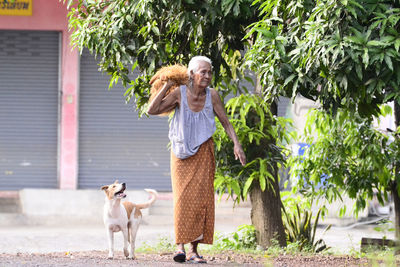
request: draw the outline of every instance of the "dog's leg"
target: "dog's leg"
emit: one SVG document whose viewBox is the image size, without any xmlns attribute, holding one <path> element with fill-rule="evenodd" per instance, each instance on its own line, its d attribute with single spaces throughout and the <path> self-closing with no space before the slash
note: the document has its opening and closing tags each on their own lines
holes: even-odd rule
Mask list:
<svg viewBox="0 0 400 267">
<path fill-rule="evenodd" d="M 136 235 L 139 227 L 140 221 L 140 219 L 136 219 L 131 222 L 130 239 L 130 248 L 131 258 L 133 259 L 137 258 L 135 256 L 135 245 Z"/>
<path fill-rule="evenodd" d="M 108 242 L 109 250 L 108 259 L 113 259 L 114 255 L 113 250 L 114 245 L 113 232 L 111 229 L 108 229 L 107 233 L 108 237 Z"/>
<path fill-rule="evenodd" d="M 123 230 L 122 231 L 124 240 L 124 247 L 123 249 L 125 257 L 128 259 L 130 258 L 129 255 L 130 257 L 128 250 L 128 237 L 129 239 L 128 233 L 128 229 L 129 228 L 125 227 L 121 229 Z"/>
<path fill-rule="evenodd" d="M 129 250 L 129 257 L 127 258 L 132 259 L 136 259 L 134 255 L 134 252 L 132 248 L 132 225 L 131 221 L 128 225 L 128 234 Z"/>
</svg>

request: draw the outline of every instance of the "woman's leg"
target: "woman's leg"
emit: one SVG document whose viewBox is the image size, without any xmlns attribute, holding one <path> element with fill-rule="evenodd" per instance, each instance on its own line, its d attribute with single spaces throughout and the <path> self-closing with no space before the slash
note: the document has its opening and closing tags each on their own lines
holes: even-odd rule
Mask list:
<svg viewBox="0 0 400 267">
<path fill-rule="evenodd" d="M 184 244 L 183 243 L 179 243 L 178 245 L 177 243 L 177 251 L 180 251 L 185 252 Z"/>
<path fill-rule="evenodd" d="M 198 263 L 206 263 L 206 262 L 203 258 L 203 257 L 199 255 L 198 251 L 198 247 L 199 241 L 195 241 L 190 243 L 190 250 L 188 254 L 188 260 L 194 261 Z"/>
<path fill-rule="evenodd" d="M 173 257 L 173 260 L 176 262 L 185 262 L 186 260 L 186 255 L 184 245 L 183 243 L 178 243 L 177 245 L 177 249 Z"/>
<path fill-rule="evenodd" d="M 190 247 L 189 256 L 196 255 L 198 256 L 198 248 L 197 250 L 199 242 L 200 241 L 195 241 L 191 243 L 190 242 Z"/>
</svg>

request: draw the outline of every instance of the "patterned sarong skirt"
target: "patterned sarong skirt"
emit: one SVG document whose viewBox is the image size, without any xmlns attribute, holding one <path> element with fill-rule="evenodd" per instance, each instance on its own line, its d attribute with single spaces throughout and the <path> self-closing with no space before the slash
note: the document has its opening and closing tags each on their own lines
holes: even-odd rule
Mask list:
<svg viewBox="0 0 400 267">
<path fill-rule="evenodd" d="M 186 244 L 195 241 L 207 244 L 212 244 L 213 240 L 215 212 L 214 183 L 215 168 L 214 147 L 214 143 L 212 138 L 203 143 L 196 154 L 186 159 L 178 159 L 171 151 L 171 175 L 174 205 L 174 219 L 175 241 L 177 244 L 182 243 Z"/>
</svg>

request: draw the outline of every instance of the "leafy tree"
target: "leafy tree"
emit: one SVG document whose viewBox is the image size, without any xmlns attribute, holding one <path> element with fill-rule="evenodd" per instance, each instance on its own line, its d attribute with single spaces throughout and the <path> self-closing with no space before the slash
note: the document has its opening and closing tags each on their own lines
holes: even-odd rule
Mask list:
<svg viewBox="0 0 400 267">
<path fill-rule="evenodd" d="M 247 54 L 248 64 L 260 73 L 260 80 L 264 87 L 263 93 L 266 99 L 273 99 L 282 95 L 294 98 L 299 95 L 319 102 L 324 110 L 331 112 L 334 116 L 339 108 L 347 109 L 351 114 L 358 113 L 361 117 L 370 118 L 379 114 L 379 105 L 394 101 L 396 124 L 398 128 L 400 117 L 400 56 L 399 52 L 400 44 L 399 24 L 400 14 L 400 5 L 398 1 L 360 0 L 281 0 L 269 1 L 255 0 L 260 5 L 263 18 L 252 26 L 249 34 L 258 33 L 252 48 Z M 399 177 L 400 166 L 398 160 L 393 167 L 393 175 L 380 176 L 389 186 L 383 188 L 387 192 L 391 192 L 395 203 L 397 237 L 400 232 L 400 198 Z M 361 178 L 352 177 L 358 182 L 359 190 L 350 195 L 372 192 L 373 175 L 366 175 Z M 398 143 L 398 134 L 394 143 Z M 386 160 L 386 166 L 391 165 Z"/>
<path fill-rule="evenodd" d="M 226 190 L 233 199 L 238 203 L 250 196 L 252 207 L 251 218 L 253 224 L 257 230 L 257 239 L 260 245 L 266 247 L 270 246 L 272 237 L 276 239 L 280 245 L 285 245 L 285 235 L 280 233 L 284 231 L 282 222 L 281 201 L 273 201 L 280 198 L 278 175 L 278 169 L 285 165 L 286 160 L 283 156 L 284 144 L 288 144 L 293 137 L 287 134 L 286 126 L 290 124 L 285 118 L 273 116 L 270 106 L 257 95 L 243 95 L 228 100 L 226 107 L 230 120 L 237 132 L 240 142 L 244 148 L 248 162 L 243 169 L 231 153 L 233 145 L 221 124 L 218 124 L 217 132 L 214 138 L 216 146 L 217 169 L 215 183 L 215 187 L 221 196 Z M 266 229 L 260 232 L 259 229 Z"/>
<path fill-rule="evenodd" d="M 126 93 L 128 99 L 135 99 L 136 107 L 143 112 L 149 97 L 149 79 L 161 65 L 180 63 L 187 64 L 190 57 L 200 54 L 212 58 L 214 70 L 213 84 L 222 94 L 248 92 L 240 83 L 243 78 L 243 52 L 247 46 L 247 41 L 243 39 L 247 32 L 246 27 L 257 20 L 258 16 L 256 6 L 252 6 L 250 0 L 213 0 L 207 1 L 185 0 L 115 0 L 111 1 L 89 0 L 70 0 L 69 24 L 73 31 L 72 37 L 73 43 L 81 49 L 86 47 L 94 54 L 100 58 L 100 69 L 110 75 L 110 87 L 114 83 L 120 81 L 124 86 L 129 87 Z M 266 233 L 266 239 L 271 240 L 274 234 L 280 236 L 284 243 L 284 234 L 280 212 L 271 208 L 280 206 L 278 180 L 273 172 L 272 187 L 276 189 L 274 195 L 268 190 L 264 191 L 268 196 L 266 205 L 264 200 L 252 211 L 271 206 L 268 210 L 267 216 L 263 216 L 260 220 L 268 220 L 259 224 L 256 230 L 261 234 Z M 132 73 L 137 68 L 142 75 L 133 80 Z M 263 184 L 255 183 L 251 190 L 260 190 Z M 255 198 L 263 198 L 262 190 Z M 250 154 L 252 149 L 245 149 Z M 257 180 L 252 176 L 251 180 Z"/>
<path fill-rule="evenodd" d="M 149 77 L 162 65 L 181 63 L 185 64 L 195 55 L 207 55 L 213 60 L 214 84 L 223 89 L 223 84 L 229 84 L 229 89 L 224 88 L 235 93 L 244 89 L 239 87 L 239 82 L 242 77 L 239 69 L 231 66 L 240 66 L 243 57 L 237 52 L 244 49 L 246 44 L 242 39 L 245 34 L 245 27 L 254 21 L 256 17 L 255 8 L 250 7 L 250 0 L 207 1 L 181 0 L 116 0 L 110 1 L 100 0 L 69 0 L 69 26 L 73 29 L 72 42 L 82 50 L 85 46 L 92 53 L 100 58 L 100 68 L 112 77 L 110 85 L 115 82 L 121 81 L 124 86 L 129 88 L 126 93 L 129 98 L 134 96 L 138 109 L 142 110 L 149 97 Z M 142 75 L 133 80 L 131 75 L 136 67 Z"/>
<path fill-rule="evenodd" d="M 293 157 L 291 162 L 292 172 L 297 182 L 295 188 L 300 189 L 305 193 L 313 196 L 322 197 L 330 202 L 341 198 L 342 192 L 346 193 L 349 197 L 355 199 L 355 213 L 365 208 L 368 200 L 376 196 L 381 205 L 388 200 L 388 192 L 392 192 L 392 184 L 399 178 L 395 168 L 399 161 L 400 152 L 399 139 L 395 139 L 393 134 L 385 134 L 373 127 L 370 119 L 362 118 L 355 113 L 350 116 L 348 110 L 340 110 L 334 115 L 321 111 L 315 110 L 309 115 L 305 129 L 305 141 L 311 145 L 302 156 Z M 388 113 L 391 109 L 382 107 L 383 115 Z M 346 210 L 344 206 L 341 211 L 343 214 Z"/>
</svg>

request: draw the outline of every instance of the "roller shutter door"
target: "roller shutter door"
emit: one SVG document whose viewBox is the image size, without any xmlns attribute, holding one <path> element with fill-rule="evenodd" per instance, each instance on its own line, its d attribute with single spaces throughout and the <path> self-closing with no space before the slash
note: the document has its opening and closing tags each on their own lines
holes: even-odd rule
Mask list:
<svg viewBox="0 0 400 267">
<path fill-rule="evenodd" d="M 127 184 L 128 189 L 134 189 L 153 188 L 160 191 L 170 191 L 171 189 L 168 143 L 168 119 L 164 117 L 153 116 L 149 118 L 139 118 L 132 103 L 126 105 L 124 95 L 125 90 L 121 85 L 115 86 L 108 91 L 108 76 L 99 72 L 96 60 L 85 50 L 81 56 L 80 85 L 79 126 L 79 169 L 78 186 L 83 189 L 92 188 L 98 189 L 103 185 L 112 183 L 116 179 Z"/>
<path fill-rule="evenodd" d="M 279 117 L 288 117 L 290 110 L 291 103 L 291 99 L 286 97 L 280 97 L 278 101 L 278 108 L 277 112 Z"/>
<path fill-rule="evenodd" d="M 18 190 L 24 188 L 57 188 L 57 146 L 59 94 L 58 86 L 59 64 L 59 32 L 31 31 L 10 31 L 0 30 L 0 190 Z"/>
</svg>

